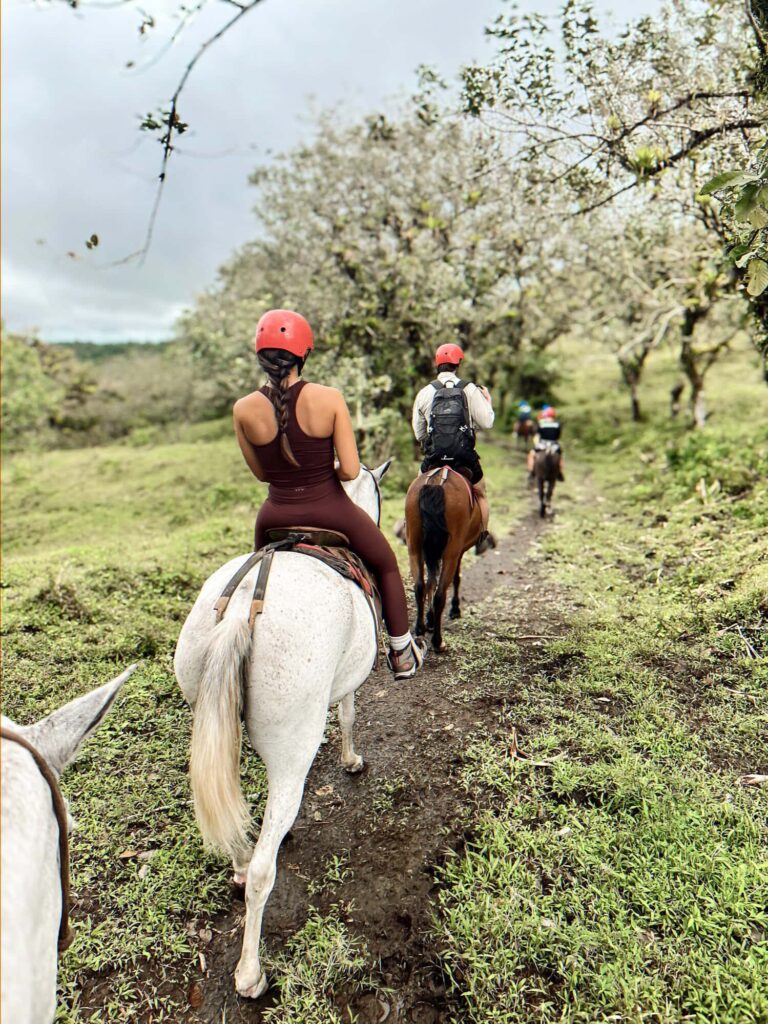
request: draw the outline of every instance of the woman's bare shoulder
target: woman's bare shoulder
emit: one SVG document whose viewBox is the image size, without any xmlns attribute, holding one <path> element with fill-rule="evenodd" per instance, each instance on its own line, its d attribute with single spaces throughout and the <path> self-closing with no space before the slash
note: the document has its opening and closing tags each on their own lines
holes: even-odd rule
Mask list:
<svg viewBox="0 0 768 1024">
<path fill-rule="evenodd" d="M 337 388 L 313 382 L 306 382 L 304 390 L 308 397 L 329 403 L 336 403 L 342 397 L 340 392 Z"/>
<path fill-rule="evenodd" d="M 236 418 L 247 416 L 255 411 L 271 404 L 268 399 L 262 392 L 257 390 L 246 395 L 236 400 L 233 406 L 233 413 Z"/>
</svg>

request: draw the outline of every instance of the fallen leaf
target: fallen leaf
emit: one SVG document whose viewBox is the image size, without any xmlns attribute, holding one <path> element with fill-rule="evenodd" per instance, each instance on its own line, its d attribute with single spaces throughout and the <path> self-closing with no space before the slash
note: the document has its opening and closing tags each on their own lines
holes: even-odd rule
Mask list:
<svg viewBox="0 0 768 1024">
<path fill-rule="evenodd" d="M 383 689 L 378 691 L 373 695 L 377 698 L 381 698 L 387 695 L 387 690 Z"/>
<path fill-rule="evenodd" d="M 201 984 L 198 982 L 193 982 L 190 986 L 188 992 L 188 1003 L 195 1009 L 199 1008 L 202 1004 L 203 1000 L 203 990 Z"/>
<path fill-rule="evenodd" d="M 118 856 L 119 859 L 125 860 L 134 858 L 139 857 L 140 851 L 131 849 L 124 849 Z"/>
<path fill-rule="evenodd" d="M 315 795 L 321 797 L 325 797 L 330 796 L 334 794 L 334 789 L 333 785 L 329 784 L 319 788 L 315 791 Z"/>
<path fill-rule="evenodd" d="M 211 928 L 204 928 L 199 930 L 199 936 L 202 941 L 207 944 L 212 941 L 213 934 Z"/>
<path fill-rule="evenodd" d="M 768 774 L 748 774 L 740 777 L 739 781 L 741 785 L 761 785 L 768 782 Z"/>
<path fill-rule="evenodd" d="M 201 972 L 205 974 L 207 971 L 207 962 L 204 955 L 201 950 L 198 955 Z"/>
<path fill-rule="evenodd" d="M 147 875 L 149 871 L 149 867 L 150 867 L 149 863 L 144 863 L 138 872 L 138 877 L 143 880 Z"/>
</svg>

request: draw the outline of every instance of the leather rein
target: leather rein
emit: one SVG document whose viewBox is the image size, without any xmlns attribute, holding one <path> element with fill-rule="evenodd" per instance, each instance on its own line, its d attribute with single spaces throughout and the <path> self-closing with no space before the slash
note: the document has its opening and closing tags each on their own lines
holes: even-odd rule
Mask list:
<svg viewBox="0 0 768 1024">
<path fill-rule="evenodd" d="M 61 893 L 62 897 L 61 913 L 58 936 L 58 953 L 64 952 L 71 945 L 74 935 L 69 922 L 70 902 L 70 865 L 68 835 L 68 819 L 67 808 L 59 786 L 57 777 L 45 759 L 31 743 L 19 734 L 4 727 L 0 727 L 0 737 L 17 744 L 29 752 L 50 790 L 54 812 L 56 817 L 59 833 L 59 857 Z"/>
</svg>

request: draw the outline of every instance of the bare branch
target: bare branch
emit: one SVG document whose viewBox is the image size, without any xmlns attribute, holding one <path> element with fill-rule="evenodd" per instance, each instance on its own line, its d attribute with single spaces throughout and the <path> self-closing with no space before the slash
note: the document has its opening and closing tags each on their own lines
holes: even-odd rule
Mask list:
<svg viewBox="0 0 768 1024">
<path fill-rule="evenodd" d="M 180 133 L 178 111 L 179 100 L 192 72 L 205 53 L 246 15 L 256 8 L 264 0 L 251 0 L 246 4 L 233 3 L 238 12 L 216 32 L 200 45 L 193 57 L 186 66 L 171 98 L 168 115 L 164 123 L 166 131 L 162 139 L 163 152 L 155 197 L 150 214 L 143 244 L 140 249 L 111 264 L 113 266 L 120 265 L 137 260 L 139 267 L 143 265 L 152 243 L 156 222 L 164 191 L 169 163 L 174 147 L 175 136 Z"/>
</svg>

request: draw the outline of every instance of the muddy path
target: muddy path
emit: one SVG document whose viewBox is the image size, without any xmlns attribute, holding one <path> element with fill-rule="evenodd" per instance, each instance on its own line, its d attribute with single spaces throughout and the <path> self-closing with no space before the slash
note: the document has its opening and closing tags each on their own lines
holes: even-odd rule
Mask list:
<svg viewBox="0 0 768 1024">
<path fill-rule="evenodd" d="M 433 867 L 463 843 L 464 796 L 455 778 L 469 737 L 498 720 L 499 707 L 512 696 L 502 680 L 498 687 L 464 691 L 459 700 L 446 681 L 455 666 L 450 623 L 447 628 L 448 654 L 429 656 L 422 674 L 404 684 L 394 684 L 386 668 L 376 672 L 358 692 L 355 743 L 367 764 L 361 776 L 348 777 L 340 768 L 338 727 L 331 725 L 308 779 L 300 815 L 280 850 L 276 884 L 265 911 L 263 937 L 268 954 L 278 951 L 306 920 L 309 906 L 342 914 L 351 932 L 363 938 L 373 960 L 380 963 L 380 980 L 390 991 L 385 1004 L 372 994 L 333 994 L 345 1020 L 431 1023 L 449 1019 L 444 986 L 429 942 L 430 897 L 435 887 Z M 512 657 L 534 669 L 544 636 L 560 630 L 552 621 L 550 600 L 539 591 L 543 568 L 529 556 L 541 531 L 551 527 L 532 510 L 497 547 L 465 568 L 462 588 L 463 612 L 478 620 L 480 630 L 493 626 L 482 607 L 499 586 L 513 594 L 512 614 L 503 624 L 518 639 Z M 200 940 L 200 970 L 193 986 L 195 1006 L 184 1019 L 191 1022 L 259 1022 L 270 995 L 254 1004 L 236 997 L 232 980 L 240 950 L 245 904 L 233 891 L 231 909 L 214 920 L 191 922 L 189 932 Z"/>
</svg>

